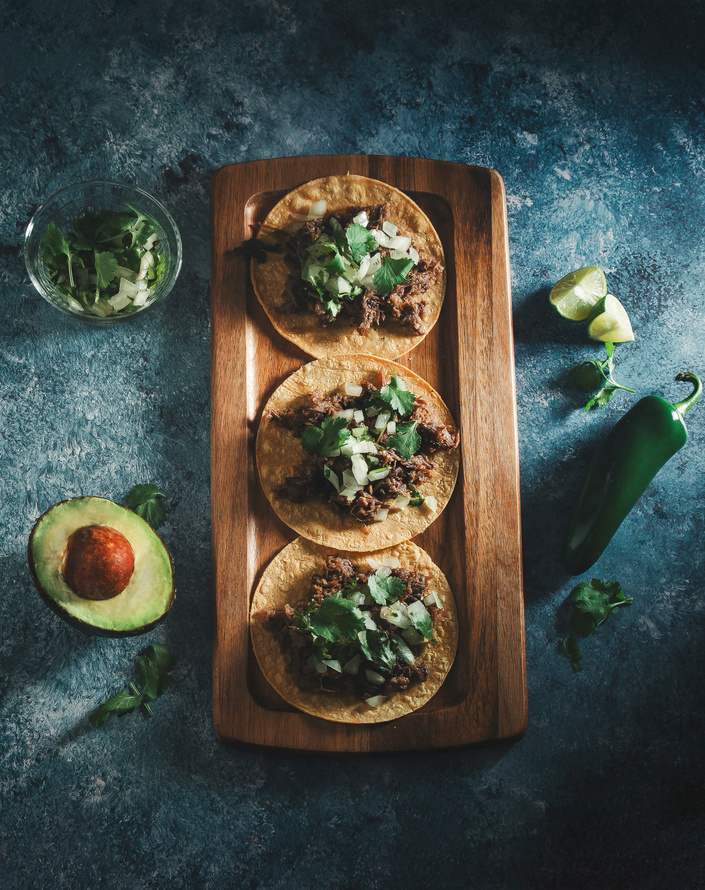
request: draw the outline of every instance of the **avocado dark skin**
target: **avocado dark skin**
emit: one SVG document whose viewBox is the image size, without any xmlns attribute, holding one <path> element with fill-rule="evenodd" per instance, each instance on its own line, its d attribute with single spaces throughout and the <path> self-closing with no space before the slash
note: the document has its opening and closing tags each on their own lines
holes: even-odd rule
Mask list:
<svg viewBox="0 0 705 890">
<path fill-rule="evenodd" d="M 70 625 L 87 633 L 113 637 L 138 635 L 151 629 L 166 617 L 174 598 L 174 576 L 171 555 L 159 536 L 140 516 L 123 506 L 102 498 L 80 497 L 54 504 L 38 519 L 31 533 L 28 548 L 29 567 L 36 587 L 46 605 Z"/>
</svg>

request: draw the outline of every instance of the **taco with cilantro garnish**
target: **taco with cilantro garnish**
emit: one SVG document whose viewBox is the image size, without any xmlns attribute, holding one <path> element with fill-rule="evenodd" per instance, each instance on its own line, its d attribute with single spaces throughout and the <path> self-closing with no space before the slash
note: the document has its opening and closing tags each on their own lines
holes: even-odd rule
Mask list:
<svg viewBox="0 0 705 890">
<path fill-rule="evenodd" d="M 348 356 L 337 359 L 320 359 L 303 366 L 283 382 L 266 404 L 255 445 L 257 465 L 262 488 L 278 516 L 293 530 L 314 542 L 353 551 L 371 551 L 396 544 L 422 532 L 447 505 L 456 483 L 460 458 L 458 432 L 448 408 L 429 384 L 401 365 L 369 356 Z"/>
<path fill-rule="evenodd" d="M 258 298 L 277 331 L 308 353 L 319 358 L 337 354 L 366 353 L 394 359 L 410 350 L 428 333 L 439 317 L 446 286 L 443 248 L 439 237 L 427 216 L 406 194 L 387 184 L 360 175 L 338 175 L 311 181 L 289 192 L 268 214 L 256 239 L 264 249 L 252 263 L 252 282 Z"/>
<path fill-rule="evenodd" d="M 425 704 L 439 690 L 455 658 L 458 636 L 458 620 L 454 599 L 445 576 L 424 550 L 409 542 L 368 555 L 334 551 L 300 538 L 285 547 L 267 566 L 255 592 L 250 610 L 250 629 L 254 653 L 266 679 L 284 700 L 306 713 L 332 721 L 351 723 L 378 723 L 404 716 Z"/>
</svg>

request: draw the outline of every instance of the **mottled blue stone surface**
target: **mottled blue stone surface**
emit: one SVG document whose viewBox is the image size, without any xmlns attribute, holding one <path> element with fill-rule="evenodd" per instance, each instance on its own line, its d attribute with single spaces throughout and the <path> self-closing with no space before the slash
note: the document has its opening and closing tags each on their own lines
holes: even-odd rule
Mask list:
<svg viewBox="0 0 705 890">
<path fill-rule="evenodd" d="M 559 544 L 588 459 L 601 437 L 636 398 L 654 389 L 679 399 L 678 370 L 705 371 L 705 70 L 705 5 L 696 2 L 524 0 L 482 3 L 186 2 L 9 0 L 0 7 L 0 449 L 0 888 L 290 888 L 591 888 L 699 888 L 705 886 L 705 563 L 702 528 L 705 485 L 705 404 L 689 415 L 690 440 L 654 481 L 593 571 L 599 578 L 617 578 L 634 601 L 585 642 L 582 674 L 558 654 L 573 583 L 558 565 Z M 506 183 L 515 324 L 530 719 L 527 735 L 516 746 L 352 761 L 227 748 L 218 744 L 212 728 L 209 483 L 209 189 L 213 171 L 228 162 L 316 153 L 403 154 L 495 167 Z M 37 204 L 62 185 L 97 176 L 132 180 L 160 197 L 177 219 L 184 241 L 184 270 L 167 305 L 128 325 L 95 331 L 57 313 L 33 291 L 20 254 L 24 229 Z M 168 519 L 162 531 L 174 555 L 180 594 L 167 622 L 146 637 L 119 641 L 88 637 L 70 628 L 43 606 L 30 581 L 24 549 L 34 520 L 50 504 L 73 495 L 94 494 L 121 500 L 134 482 L 157 481 L 167 495 Z M 575 267 L 598 263 L 633 320 L 637 342 L 617 348 L 617 379 L 638 389 L 587 415 L 566 375 L 572 363 L 601 354 L 581 326 L 564 322 L 547 303 L 550 284 Z M 174 687 L 156 704 L 154 720 L 131 715 L 96 731 L 86 721 L 91 710 L 131 678 L 134 655 L 152 641 L 167 641 L 178 657 Z"/>
</svg>

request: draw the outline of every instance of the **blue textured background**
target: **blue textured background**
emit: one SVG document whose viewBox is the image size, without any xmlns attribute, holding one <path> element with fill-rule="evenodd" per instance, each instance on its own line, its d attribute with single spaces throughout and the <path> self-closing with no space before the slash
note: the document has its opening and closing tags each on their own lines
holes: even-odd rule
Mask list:
<svg viewBox="0 0 705 890">
<path fill-rule="evenodd" d="M 513 0 L 507 3 L 376 3 L 163 1 L 159 3 L 14 1 L 0 8 L 0 443 L 0 568 L 0 888 L 424 888 L 699 888 L 705 886 L 705 726 L 703 498 L 705 487 L 705 404 L 689 415 L 690 441 L 656 479 L 593 572 L 620 581 L 635 601 L 584 643 L 584 671 L 576 675 L 557 649 L 566 627 L 565 599 L 574 584 L 558 567 L 558 544 L 594 444 L 637 397 L 621 393 L 605 408 L 587 415 L 565 375 L 572 363 L 601 354 L 579 326 L 561 320 L 546 302 L 550 284 L 575 267 L 597 262 L 631 315 L 638 340 L 617 350 L 618 379 L 638 389 L 682 397 L 673 375 L 688 368 L 705 373 L 704 253 L 705 193 L 704 2 Z M 530 719 L 525 739 L 511 747 L 352 761 L 229 749 L 216 742 L 211 721 L 209 513 L 209 188 L 213 171 L 225 163 L 284 155 L 357 152 L 414 155 L 495 167 L 504 177 L 508 198 L 524 519 L 526 624 Z M 168 305 L 128 325 L 94 331 L 56 313 L 34 293 L 21 260 L 22 233 L 35 207 L 58 187 L 96 175 L 131 180 L 155 193 L 173 211 L 184 240 L 184 269 Z M 44 607 L 31 586 L 24 550 L 33 521 L 52 503 L 73 495 L 96 494 L 120 500 L 135 482 L 156 481 L 167 494 L 168 520 L 162 531 L 174 554 L 180 593 L 167 622 L 146 637 L 121 641 L 87 637 L 69 628 Z M 133 657 L 147 642 L 167 641 L 178 657 L 175 686 L 156 705 L 152 721 L 132 714 L 96 732 L 86 714 L 132 676 Z"/>
</svg>

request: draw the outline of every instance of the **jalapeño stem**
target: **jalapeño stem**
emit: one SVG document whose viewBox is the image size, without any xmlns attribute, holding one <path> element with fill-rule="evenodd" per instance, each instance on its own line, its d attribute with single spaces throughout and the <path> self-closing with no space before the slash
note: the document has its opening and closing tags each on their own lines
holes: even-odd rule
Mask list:
<svg viewBox="0 0 705 890">
<path fill-rule="evenodd" d="M 691 372 L 681 372 L 674 379 L 679 382 L 690 382 L 694 388 L 691 394 L 681 401 L 673 405 L 674 410 L 679 414 L 681 418 L 688 412 L 699 399 L 702 393 L 702 383 L 698 376 Z"/>
</svg>

